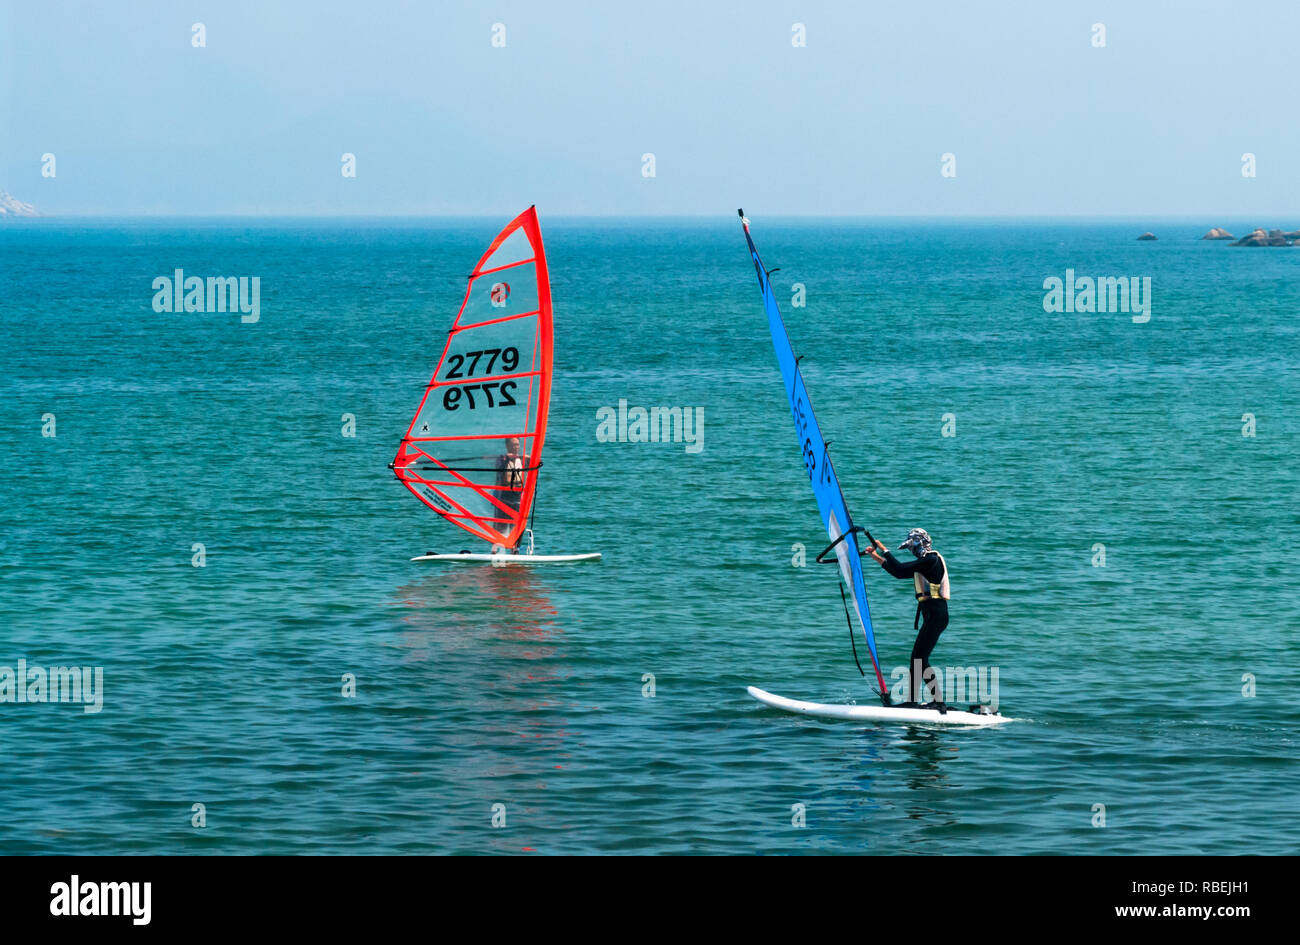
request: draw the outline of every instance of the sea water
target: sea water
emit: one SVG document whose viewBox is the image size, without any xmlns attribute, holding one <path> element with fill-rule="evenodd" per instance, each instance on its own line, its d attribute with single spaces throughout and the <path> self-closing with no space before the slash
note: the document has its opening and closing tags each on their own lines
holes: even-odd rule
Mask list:
<svg viewBox="0 0 1300 945">
<path fill-rule="evenodd" d="M 779 714 L 748 698 L 746 684 L 825 703 L 875 700 L 855 666 L 835 572 L 812 561 L 827 541 L 810 492 L 740 225 L 729 208 L 712 219 L 611 221 L 550 218 L 542 210 L 556 305 L 554 391 L 535 521 L 539 553 L 602 552 L 600 563 L 528 569 L 410 563 L 413 554 L 485 547 L 423 507 L 387 469 L 432 372 L 474 263 L 506 219 L 377 221 L 13 221 L 0 228 L 0 665 L 100 671 L 102 703 L 0 700 L 0 853 L 1293 853 L 1300 849 L 1300 547 L 1300 249 L 1243 249 L 1197 239 L 1211 224 L 1245 232 L 1261 221 L 756 220 L 754 226 L 855 522 L 895 546 L 913 525 L 928 529 L 951 568 L 951 623 L 931 657 L 936 666 L 996 672 L 998 710 L 1021 721 L 983 731 L 826 722 Z M 154 280 L 184 274 L 259 279 L 259 314 L 156 311 Z M 912 588 L 867 561 L 867 588 L 885 677 L 898 680 L 914 639 Z M 1149 280 L 1148 311 L 1048 311 L 1046 283 L 1080 277 Z M 638 407 L 684 410 L 697 442 L 612 435 L 601 419 Z"/>
</svg>

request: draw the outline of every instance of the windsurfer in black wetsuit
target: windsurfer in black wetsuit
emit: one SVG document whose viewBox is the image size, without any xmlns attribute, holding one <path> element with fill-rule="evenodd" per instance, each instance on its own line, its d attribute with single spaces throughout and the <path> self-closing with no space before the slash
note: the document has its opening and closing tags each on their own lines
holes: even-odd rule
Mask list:
<svg viewBox="0 0 1300 945">
<path fill-rule="evenodd" d="M 933 550 L 929 534 L 922 528 L 912 528 L 899 548 L 910 550 L 917 560 L 904 563 L 898 560 L 878 540 L 868 553 L 892 576 L 902 579 L 913 578 L 917 605 L 914 629 L 919 625 L 919 631 L 911 654 L 910 671 L 910 702 L 920 704 L 922 692 L 927 692 L 926 675 L 931 671 L 929 656 L 949 621 L 948 608 L 949 586 L 947 569 L 943 557 Z M 940 681 L 936 678 L 933 683 L 934 701 L 939 707 L 943 707 Z"/>
</svg>

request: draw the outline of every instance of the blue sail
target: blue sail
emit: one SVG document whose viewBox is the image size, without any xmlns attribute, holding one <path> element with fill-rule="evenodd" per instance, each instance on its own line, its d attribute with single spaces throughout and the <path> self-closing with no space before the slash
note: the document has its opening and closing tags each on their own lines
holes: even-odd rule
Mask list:
<svg viewBox="0 0 1300 945">
<path fill-rule="evenodd" d="M 837 555 L 841 576 L 851 598 L 883 697 L 887 691 L 880 669 L 861 565 L 857 534 L 828 452 L 827 445 L 818 424 L 765 268 L 750 234 L 749 221 L 739 211 L 762 294 L 772 340 L 790 404 L 803 458 L 822 519 Z"/>
</svg>

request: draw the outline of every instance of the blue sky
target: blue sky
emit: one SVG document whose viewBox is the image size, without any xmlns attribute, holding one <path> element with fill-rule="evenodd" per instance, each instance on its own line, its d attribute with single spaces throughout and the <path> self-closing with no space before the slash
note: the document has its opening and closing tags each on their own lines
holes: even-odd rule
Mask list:
<svg viewBox="0 0 1300 945">
<path fill-rule="evenodd" d="M 1300 136 L 1293 67 L 1300 12 L 1294 3 L 1081 2 L 993 3 L 706 2 L 604 3 L 58 2 L 0 2 L 0 187 L 52 214 L 509 215 L 534 202 L 551 215 L 716 215 L 743 205 L 770 215 L 1253 216 L 1300 226 Z M 57 157 L 57 178 L 41 178 L 40 157 L 48 151 Z M 340 176 L 342 153 L 357 155 L 357 178 Z M 207 48 L 191 47 L 191 24 L 206 24 Z M 1258 177 L 1242 178 L 1242 153 L 1257 155 Z M 955 153 L 957 177 L 940 176 L 941 154 Z M 1092 23 L 1106 26 L 1106 48 L 1092 47 Z M 806 24 L 807 46 L 791 45 L 794 23 Z M 655 154 L 656 177 L 642 177 L 641 157 Z M 494 23 L 505 24 L 506 47 L 491 46 Z"/>
</svg>

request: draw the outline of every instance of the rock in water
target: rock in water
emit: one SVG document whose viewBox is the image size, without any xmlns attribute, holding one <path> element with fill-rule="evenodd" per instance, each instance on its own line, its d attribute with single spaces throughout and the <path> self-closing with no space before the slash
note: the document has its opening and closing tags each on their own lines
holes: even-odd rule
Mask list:
<svg viewBox="0 0 1300 945">
<path fill-rule="evenodd" d="M 1230 245 L 1237 246 L 1294 246 L 1294 238 L 1291 234 L 1285 233 L 1279 229 L 1266 230 L 1259 226 L 1254 231 Z"/>
<path fill-rule="evenodd" d="M 4 190 L 0 189 L 0 219 L 12 217 L 36 217 L 40 216 L 37 210 L 31 205 L 18 200 Z"/>
<path fill-rule="evenodd" d="M 1145 232 L 1137 238 L 1140 241 L 1153 241 L 1158 239 L 1153 233 L 1149 232 Z"/>
<path fill-rule="evenodd" d="M 1214 227 L 1205 234 L 1202 238 L 1204 240 L 1231 240 L 1235 238 L 1229 232 L 1222 228 L 1218 227 Z"/>
</svg>

